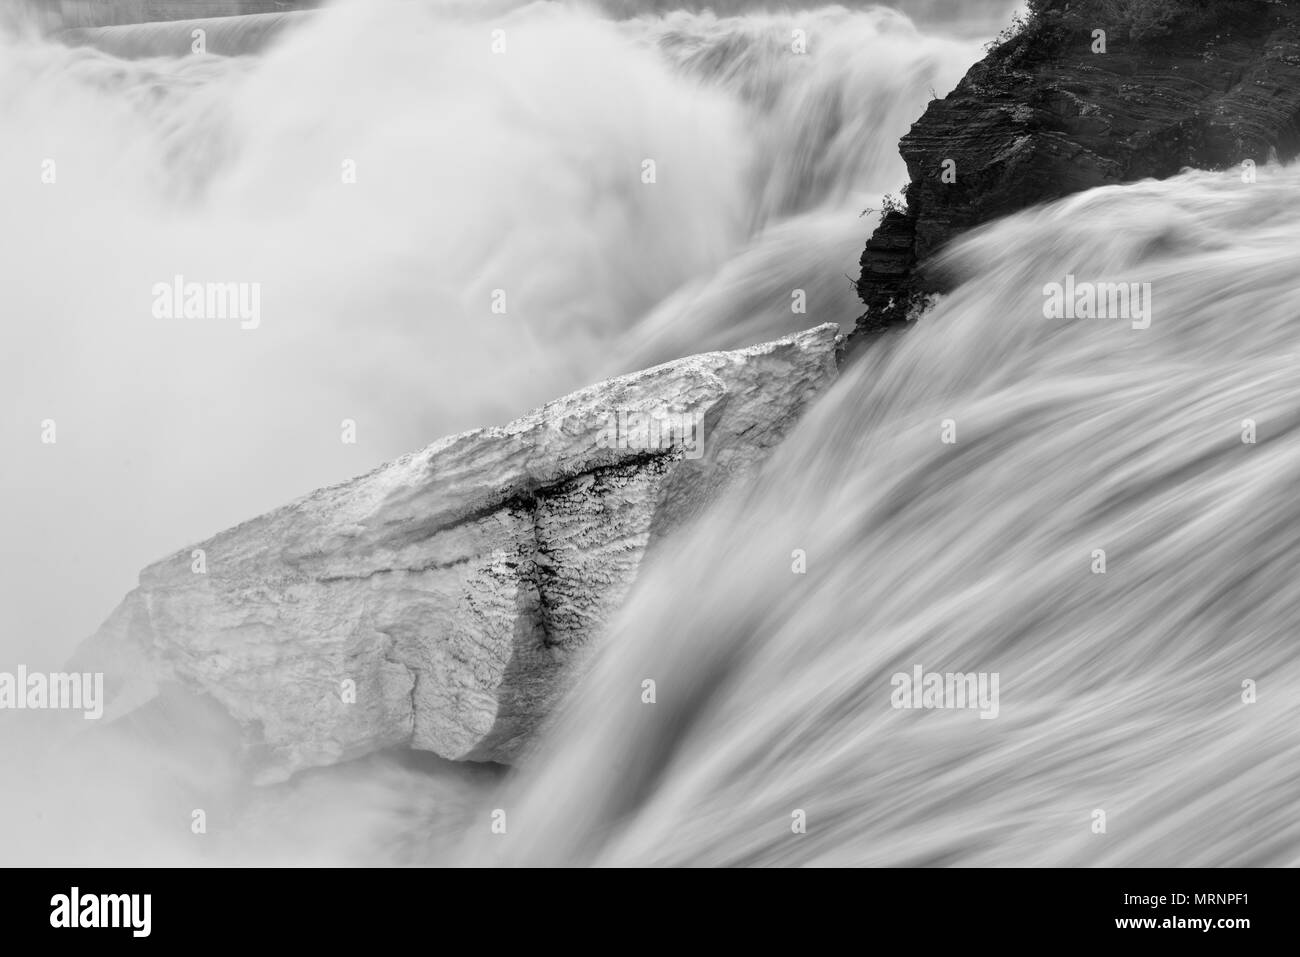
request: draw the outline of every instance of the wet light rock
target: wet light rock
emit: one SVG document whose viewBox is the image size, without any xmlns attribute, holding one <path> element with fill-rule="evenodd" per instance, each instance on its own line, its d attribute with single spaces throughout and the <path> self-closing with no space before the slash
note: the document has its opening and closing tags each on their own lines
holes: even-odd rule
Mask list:
<svg viewBox="0 0 1300 957">
<path fill-rule="evenodd" d="M 511 761 L 561 693 L 579 651 L 597 637 L 632 585 L 648 548 L 693 516 L 733 479 L 759 463 L 836 373 L 836 326 L 827 326 L 749 349 L 695 356 L 584 388 L 506 425 L 453 435 L 341 485 L 324 488 L 146 567 L 136 588 L 78 653 L 79 662 L 109 671 L 109 717 L 131 711 L 171 686 L 212 698 L 240 724 L 254 765 L 264 781 L 395 745 L 427 750 L 452 759 Z M 635 427 L 646 422 L 699 423 L 698 431 L 650 434 Z M 202 550 L 205 571 L 195 571 L 195 550 Z"/>
</svg>

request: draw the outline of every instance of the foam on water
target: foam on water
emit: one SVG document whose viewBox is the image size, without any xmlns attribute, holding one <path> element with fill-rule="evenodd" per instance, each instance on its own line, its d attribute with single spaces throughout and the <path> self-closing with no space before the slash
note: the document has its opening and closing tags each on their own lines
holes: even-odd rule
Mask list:
<svg viewBox="0 0 1300 957">
<path fill-rule="evenodd" d="M 510 842 L 477 841 L 467 853 L 522 863 L 1219 866 L 1294 865 L 1300 861 L 1300 649 L 1293 629 L 1300 616 L 1300 333 L 1294 251 L 1300 240 L 1300 171 L 1272 167 L 1248 185 L 1236 174 L 1188 174 L 1168 182 L 1100 189 L 1007 220 L 964 241 L 951 260 L 965 281 L 910 333 L 853 367 L 787 440 L 755 484 L 659 552 L 568 706 L 500 806 L 514 809 Z M 925 671 L 1000 674 L 999 716 L 892 708 L 893 674 Z M 1071 274 L 1088 281 L 1151 283 L 1152 323 L 1146 330 L 1123 318 L 1044 319 L 1044 287 Z M 644 679 L 657 682 L 657 704 L 641 702 Z M 794 550 L 806 552 L 806 574 L 792 574 Z M 806 813 L 807 834 L 791 832 L 794 811 Z M 1095 811 L 1106 812 L 1106 834 L 1092 833 Z M 1243 703 L 1245 681 L 1255 682 L 1257 702 Z M 1106 572 L 1094 574 L 1097 548 L 1105 551 Z M 949 420 L 957 441 L 941 441 Z"/>
<path fill-rule="evenodd" d="M 1228 864 L 1297 863 L 1297 706 L 1297 475 L 1296 173 L 1268 167 L 1255 185 L 1205 174 L 1094 192 L 1017 216 L 964 242 L 953 261 L 965 281 L 919 326 L 850 369 L 751 487 L 667 544 L 540 748 L 497 794 L 499 775 L 386 756 L 311 774 L 274 791 L 249 791 L 228 757 L 233 732 L 212 715 L 142 714 L 150 732 L 53 747 L 44 723 L 6 721 L 1 745 L 12 776 L 0 809 L 14 861 L 446 861 L 462 825 L 508 807 L 511 839 L 458 850 L 468 859 L 519 862 Z M 661 5 L 402 3 L 343 3 L 302 19 L 257 55 L 123 59 L 9 27 L 0 32 L 0 262 L 4 262 L 0 500 L 3 660 L 53 670 L 154 559 L 306 491 L 348 477 L 454 430 L 501 421 L 601 377 L 692 352 L 743 345 L 859 312 L 849 280 L 874 217 L 858 215 L 906 179 L 894 146 L 934 92 L 943 94 L 980 53 L 972 33 L 939 34 L 934 11 L 831 8 L 790 13 L 775 3 L 722 8 L 723 16 Z M 913 667 L 1001 674 L 1000 716 L 892 710 L 889 676 Z M 261 326 L 152 317 L 151 288 L 181 272 L 190 280 L 262 283 Z M 1066 276 L 1152 284 L 1153 323 L 1043 319 L 1042 287 Z M 221 840 L 196 846 L 187 823 L 204 801 L 221 822 Z M 1002 4 L 979 5 L 985 37 L 1002 25 Z M 1107 811 L 1110 841 L 1090 833 L 1093 810 Z M 790 55 L 794 28 L 808 30 L 809 55 Z M 339 443 L 343 418 L 358 422 L 358 445 Z M 58 444 L 38 443 L 45 418 L 58 422 Z M 657 680 L 658 703 L 641 704 L 643 679 Z M 1244 679 L 1258 682 L 1258 704 L 1240 703 Z M 808 834 L 790 833 L 793 810 L 807 812 Z M 1091 574 L 1093 549 L 1107 550 L 1107 573 Z M 506 30 L 508 55 L 490 52 L 495 28 Z M 807 552 L 807 574 L 790 573 L 793 550 Z M 1258 443 L 1239 440 L 1245 418 L 1257 421 Z M 790 312 L 792 290 L 806 291 L 807 313 Z M 507 291 L 506 314 L 490 311 L 495 289 Z M 943 419 L 955 422 L 956 444 L 940 442 Z M 641 182 L 644 159 L 656 160 L 656 183 Z"/>
</svg>

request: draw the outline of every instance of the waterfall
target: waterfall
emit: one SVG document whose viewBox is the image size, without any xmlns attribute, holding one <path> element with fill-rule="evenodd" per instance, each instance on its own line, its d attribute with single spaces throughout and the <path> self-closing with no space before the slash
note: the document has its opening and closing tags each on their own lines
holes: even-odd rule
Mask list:
<svg viewBox="0 0 1300 957">
<path fill-rule="evenodd" d="M 1091 191 L 973 232 L 948 254 L 955 287 L 923 321 L 855 361 L 758 475 L 660 548 L 578 684 L 525 761 L 510 773 L 391 754 L 306 773 L 279 788 L 249 789 L 227 758 L 231 729 L 207 715 L 202 740 L 173 740 L 173 714 L 148 714 L 87 744 L 46 738 L 27 720 L 0 727 L 0 758 L 32 772 L 0 799 L 3 842 L 14 863 L 109 862 L 764 864 L 1295 864 L 1300 830 L 1288 802 L 1300 781 L 1296 578 L 1300 444 L 1293 251 L 1300 237 L 1300 175 L 1262 166 L 1257 184 L 1210 172 Z M 1013 9 L 1007 2 L 963 3 L 960 23 L 938 2 L 823 6 L 755 2 L 368 0 L 211 22 L 209 53 L 191 53 L 193 22 L 90 28 L 61 36 L 8 17 L 0 31 L 0 236 L 7 339 L 0 362 L 6 468 L 0 471 L 4 658 L 53 670 L 134 583 L 135 570 L 180 546 L 464 428 L 496 424 L 601 378 L 701 351 L 745 346 L 830 320 L 847 331 L 861 309 L 851 282 L 881 199 L 907 180 L 896 142 L 931 99 L 950 90 Z M 201 282 L 259 284 L 260 324 L 155 317 L 150 291 L 180 275 Z M 898 706 L 897 676 L 915 672 L 997 676 L 997 712 Z M 198 795 L 226 826 L 200 850 L 181 826 Z M 499 807 L 510 816 L 510 841 L 463 839 L 464 825 Z M 1049 319 L 1052 287 L 1103 290 L 1091 309 Z M 57 447 L 32 439 L 44 419 L 58 420 Z M 1142 316 L 1104 314 L 1122 290 Z M 339 443 L 340 420 L 356 423 L 357 445 Z M 1089 827 L 1098 810 L 1109 820 L 1107 841 Z"/>
</svg>

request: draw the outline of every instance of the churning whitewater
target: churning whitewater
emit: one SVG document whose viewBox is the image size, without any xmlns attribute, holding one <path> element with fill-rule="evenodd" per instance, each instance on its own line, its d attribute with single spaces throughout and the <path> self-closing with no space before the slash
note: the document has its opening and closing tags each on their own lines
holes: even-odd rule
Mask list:
<svg viewBox="0 0 1300 957">
<path fill-rule="evenodd" d="M 189 30 L 174 34 L 173 56 L 125 60 L 85 46 L 70 49 L 17 28 L 0 34 L 0 166 L 8 227 L 0 239 L 8 312 L 17 316 L 0 370 L 13 392 L 11 429 L 60 414 L 87 424 L 56 470 L 24 441 L 13 443 L 19 466 L 0 479 L 11 493 L 20 475 L 44 475 L 59 522 L 23 506 L 9 514 L 25 545 L 4 558 L 11 581 L 79 554 L 84 603 L 49 602 L 49 586 L 18 588 L 15 633 L 44 648 L 56 634 L 64 651 L 91 631 L 146 562 L 291 497 L 364 471 L 447 433 L 502 422 L 593 381 L 693 353 L 745 346 L 832 320 L 847 329 L 859 307 L 851 280 L 873 207 L 907 180 L 895 143 L 932 94 L 952 86 L 981 49 L 979 39 L 926 35 L 896 10 L 828 8 L 801 15 L 763 12 L 732 18 L 678 11 L 615 20 L 584 4 L 478 4 L 365 0 L 305 13 L 258 56 L 190 56 Z M 234 336 L 218 322 L 158 322 L 152 289 L 181 275 L 191 282 L 260 285 L 262 322 Z M 112 28 L 156 54 L 157 24 Z M 361 439 L 342 454 L 335 433 L 342 418 L 358 421 Z M 787 55 L 796 25 L 817 55 Z M 95 473 L 103 503 L 85 498 L 83 475 Z M 491 28 L 504 29 L 509 54 L 491 53 Z M 791 312 L 794 288 L 805 291 L 806 312 Z M 655 183 L 641 182 L 645 160 L 655 161 Z"/>
<path fill-rule="evenodd" d="M 680 538 L 644 575 L 594 665 L 502 804 L 515 808 L 510 863 L 1077 866 L 1294 866 L 1300 859 L 1300 822 L 1294 812 L 1300 777 L 1300 659 L 1290 625 L 1300 614 L 1300 501 L 1300 343 L 1294 251 L 1300 238 L 1300 173 L 1272 167 L 1247 189 L 1236 174 L 1191 173 L 1166 182 L 1100 189 L 1008 219 L 962 242 L 949 263 L 966 280 L 900 340 L 853 367 L 785 442 L 755 485 Z M 912 712 L 891 707 L 891 677 L 920 664 L 933 671 L 999 674 L 1001 707 L 994 721 L 969 711 Z M 1152 284 L 1150 327 L 1114 318 L 1045 319 L 1044 287 L 1069 273 Z M 637 694 L 645 678 L 656 681 L 658 703 L 648 709 Z M 1097 810 L 1106 812 L 1106 840 L 1087 827 Z M 792 574 L 794 551 L 806 554 L 806 573 Z M 807 833 L 792 832 L 793 812 L 803 812 Z"/>
<path fill-rule="evenodd" d="M 253 790 L 235 767 L 230 729 L 209 714 L 183 716 L 199 740 L 176 741 L 177 714 L 149 714 L 105 737 L 0 739 L 0 751 L 32 772 L 0 799 L 13 863 L 266 863 L 1248 865 L 1300 863 L 1294 796 L 1300 784 L 1300 658 L 1284 624 L 1300 618 L 1300 418 L 1294 250 L 1300 239 L 1300 174 L 1262 166 L 1257 184 L 1209 173 L 1093 191 L 979 230 L 948 255 L 959 285 L 905 335 L 880 343 L 849 367 L 755 479 L 665 544 L 539 745 L 511 773 L 385 754 Z M 850 278 L 883 196 L 907 180 L 896 143 L 932 97 L 949 91 L 1012 11 L 1010 3 L 972 3 L 960 32 L 939 32 L 933 3 L 838 6 L 793 13 L 760 4 L 427 2 L 381 0 L 226 28 L 229 56 L 186 57 L 164 29 L 123 27 L 100 45 L 63 46 L 19 19 L 0 30 L 0 166 L 7 347 L 0 355 L 12 468 L 3 471 L 4 655 L 53 672 L 133 583 L 133 569 L 312 488 L 339 481 L 456 430 L 501 422 L 587 383 L 687 354 L 749 345 L 829 321 L 848 331 L 861 309 Z M 259 284 L 260 323 L 158 320 L 149 291 L 182 274 L 199 282 Z M 891 676 L 914 669 L 999 676 L 997 713 L 891 708 Z M 1070 278 L 1146 289 L 1147 326 L 1109 315 L 1044 316 L 1044 288 Z M 223 828 L 202 846 L 158 823 L 200 795 Z M 57 468 L 26 433 L 46 417 L 84 423 L 59 444 Z M 511 841 L 465 840 L 466 823 L 508 808 Z M 1086 823 L 1099 808 L 1120 840 L 1095 840 Z M 358 421 L 366 441 L 339 448 L 337 423 Z M 511 53 L 495 58 L 485 37 L 502 27 Z M 810 56 L 787 56 L 794 29 L 806 31 Z M 1258 703 L 1241 705 L 1242 681 L 1258 687 Z"/>
</svg>

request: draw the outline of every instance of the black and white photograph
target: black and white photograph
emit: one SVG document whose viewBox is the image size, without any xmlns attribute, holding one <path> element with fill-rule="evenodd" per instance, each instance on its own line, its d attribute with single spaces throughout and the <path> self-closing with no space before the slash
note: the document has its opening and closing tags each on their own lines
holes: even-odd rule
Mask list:
<svg viewBox="0 0 1300 957">
<path fill-rule="evenodd" d="M 340 888 L 414 869 L 752 869 L 979 870 L 964 885 L 1155 869 L 1076 905 L 1112 939 L 1250 941 L 1253 903 L 1232 876 L 1300 866 L 1300 166 L 1300 0 L 0 0 L 0 871 L 54 880 L 20 922 L 144 939 L 169 908 L 110 879 L 133 870 L 157 894 L 208 873 L 232 888 L 269 870 L 339 871 Z"/>
</svg>

